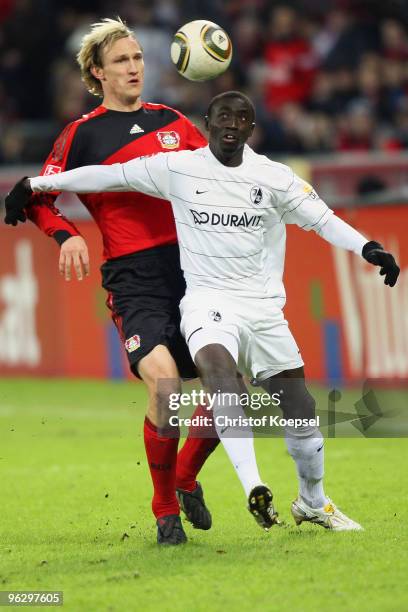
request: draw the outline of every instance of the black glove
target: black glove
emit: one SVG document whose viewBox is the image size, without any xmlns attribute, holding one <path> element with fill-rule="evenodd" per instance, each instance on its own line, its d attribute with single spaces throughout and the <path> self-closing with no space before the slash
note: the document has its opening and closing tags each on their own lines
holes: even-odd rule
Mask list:
<svg viewBox="0 0 408 612">
<path fill-rule="evenodd" d="M 16 226 L 19 220 L 21 222 L 26 222 L 26 215 L 24 209 L 27 205 L 31 196 L 32 192 L 29 181 L 27 177 L 23 177 L 12 189 L 7 195 L 5 199 L 5 203 L 6 215 L 4 219 L 5 224 Z"/>
<path fill-rule="evenodd" d="M 374 265 L 381 266 L 380 275 L 385 275 L 384 284 L 393 287 L 396 283 L 401 269 L 398 267 L 392 254 L 387 252 L 383 249 L 382 245 L 374 241 L 369 241 L 364 246 L 362 250 L 362 255 L 365 260 Z"/>
</svg>

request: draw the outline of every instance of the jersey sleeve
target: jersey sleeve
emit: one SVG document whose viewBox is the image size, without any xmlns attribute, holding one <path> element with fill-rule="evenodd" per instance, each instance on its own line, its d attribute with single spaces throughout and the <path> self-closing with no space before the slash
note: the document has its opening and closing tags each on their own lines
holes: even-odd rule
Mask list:
<svg viewBox="0 0 408 612">
<path fill-rule="evenodd" d="M 207 146 L 208 143 L 206 138 L 196 126 L 190 121 L 186 118 L 185 118 L 186 136 L 187 134 L 186 143 L 186 149 L 193 150 Z"/>
<path fill-rule="evenodd" d="M 169 199 L 167 153 L 161 153 L 151 157 L 134 159 L 122 164 L 81 166 L 82 167 L 52 175 L 34 177 L 30 179 L 30 185 L 34 192 L 65 191 L 80 193 L 122 192 L 135 191 L 163 199 Z"/>
<path fill-rule="evenodd" d="M 146 194 L 170 201 L 169 176 L 168 159 L 169 155 L 177 155 L 177 153 L 159 153 L 149 157 L 134 159 L 122 165 L 124 178 L 129 187 L 135 191 L 140 191 Z"/>
<path fill-rule="evenodd" d="M 206 138 L 198 128 L 183 114 L 180 111 L 173 108 L 172 110 L 177 114 L 178 118 L 178 125 L 182 125 L 183 135 L 183 150 L 195 150 L 207 146 L 208 142 Z"/>
<path fill-rule="evenodd" d="M 295 224 L 307 231 L 312 229 L 318 232 L 327 221 L 333 212 L 327 205 L 318 195 L 311 185 L 293 173 L 291 182 L 287 190 L 277 192 L 277 204 L 281 222 L 288 224 Z"/>
<path fill-rule="evenodd" d="M 347 223 L 334 214 L 329 217 L 327 221 L 320 229 L 317 233 L 324 239 L 333 245 L 348 250 L 352 251 L 361 256 L 364 245 L 368 242 L 368 239 Z"/>
<path fill-rule="evenodd" d="M 81 235 L 74 224 L 61 214 L 61 213 L 55 205 L 55 201 L 60 192 L 56 191 L 52 193 L 34 193 L 31 198 L 26 210 L 27 217 L 42 231 L 49 236 L 54 237 L 59 244 L 71 236 Z M 72 122 L 64 129 L 55 142 L 51 152 L 44 164 L 41 171 L 41 176 L 49 176 L 60 173 L 65 169 L 68 157 L 77 126 Z"/>
</svg>

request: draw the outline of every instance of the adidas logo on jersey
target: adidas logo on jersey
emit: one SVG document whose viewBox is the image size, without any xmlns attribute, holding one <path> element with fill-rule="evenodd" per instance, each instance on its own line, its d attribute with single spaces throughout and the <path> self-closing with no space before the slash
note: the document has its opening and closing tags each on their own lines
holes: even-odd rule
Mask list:
<svg viewBox="0 0 408 612">
<path fill-rule="evenodd" d="M 261 215 L 248 215 L 244 213 L 240 215 L 221 213 L 223 214 L 214 213 L 210 214 L 205 212 L 200 212 L 190 209 L 193 217 L 194 223 L 199 225 L 206 224 L 214 226 L 219 225 L 233 227 L 256 227 L 260 225 Z"/>
<path fill-rule="evenodd" d="M 144 129 L 139 126 L 138 124 L 134 124 L 129 133 L 131 134 L 144 133 Z"/>
</svg>

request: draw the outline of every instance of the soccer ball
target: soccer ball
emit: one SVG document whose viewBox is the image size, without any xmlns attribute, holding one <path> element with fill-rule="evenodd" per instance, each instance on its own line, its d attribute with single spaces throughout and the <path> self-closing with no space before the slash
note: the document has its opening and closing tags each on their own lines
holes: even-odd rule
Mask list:
<svg viewBox="0 0 408 612">
<path fill-rule="evenodd" d="M 186 78 L 193 81 L 204 81 L 216 78 L 228 68 L 232 57 L 232 45 L 229 37 L 225 31 L 215 23 L 205 20 L 196 20 L 186 24 L 178 30 L 174 37 L 171 47 L 171 58 L 179 73 Z"/>
</svg>

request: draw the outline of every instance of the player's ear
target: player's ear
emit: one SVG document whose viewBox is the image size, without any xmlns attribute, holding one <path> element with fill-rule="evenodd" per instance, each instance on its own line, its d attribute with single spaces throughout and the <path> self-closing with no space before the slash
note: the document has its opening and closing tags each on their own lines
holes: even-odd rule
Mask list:
<svg viewBox="0 0 408 612">
<path fill-rule="evenodd" d="M 103 68 L 98 66 L 93 65 L 92 67 L 91 65 L 90 71 L 93 77 L 99 80 L 104 80 L 104 75 Z"/>
</svg>

